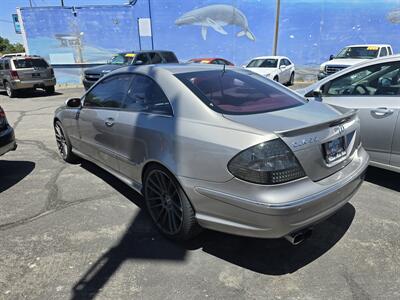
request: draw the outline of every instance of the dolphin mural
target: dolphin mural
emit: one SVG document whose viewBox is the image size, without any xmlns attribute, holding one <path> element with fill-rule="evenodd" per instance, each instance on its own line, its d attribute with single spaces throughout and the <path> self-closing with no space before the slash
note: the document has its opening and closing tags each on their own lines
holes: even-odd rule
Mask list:
<svg viewBox="0 0 400 300">
<path fill-rule="evenodd" d="M 400 9 L 395 9 L 397 10 L 393 10 L 388 13 L 387 18 L 391 23 L 400 24 Z"/>
<path fill-rule="evenodd" d="M 190 25 L 194 25 L 201 26 L 201 33 L 203 40 L 206 40 L 208 27 L 210 27 L 221 34 L 226 35 L 227 33 L 223 27 L 229 25 L 236 25 L 242 30 L 237 33 L 237 37 L 246 36 L 249 40 L 255 41 L 255 37 L 249 28 L 246 16 L 239 10 L 233 6 L 219 4 L 221 5 L 211 5 L 189 11 L 184 14 L 174 21 L 177 26 Z"/>
</svg>

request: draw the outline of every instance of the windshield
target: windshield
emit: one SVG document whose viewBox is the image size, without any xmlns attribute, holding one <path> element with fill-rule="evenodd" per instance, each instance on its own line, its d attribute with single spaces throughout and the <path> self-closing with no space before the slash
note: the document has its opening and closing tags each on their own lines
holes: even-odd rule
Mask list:
<svg viewBox="0 0 400 300">
<path fill-rule="evenodd" d="M 31 59 L 25 58 L 27 59 L 19 59 L 13 60 L 15 68 L 17 69 L 28 68 L 47 68 L 48 66 L 47 62 L 45 60 L 41 59 Z"/>
<path fill-rule="evenodd" d="M 120 54 L 113 56 L 113 57 L 110 62 L 110 64 L 115 65 L 126 65 L 131 64 L 136 55 L 134 54 Z"/>
<path fill-rule="evenodd" d="M 341 51 L 335 58 L 344 58 L 363 59 L 367 59 L 374 58 L 378 57 L 379 47 L 373 46 L 366 46 L 364 47 L 347 47 L 342 50 Z"/>
<path fill-rule="evenodd" d="M 278 60 L 276 59 L 255 59 L 251 61 L 250 62 L 247 66 L 247 67 L 251 67 L 256 68 L 254 67 L 272 68 L 276 68 L 278 63 Z"/>
<path fill-rule="evenodd" d="M 231 70 L 222 71 L 216 70 L 211 71 L 201 71 L 174 75 L 179 79 L 206 104 L 212 109 L 218 112 L 226 114 L 250 114 L 261 113 L 285 109 L 301 105 L 304 103 L 303 99 L 295 94 L 287 90 L 279 85 L 268 80 L 257 74 L 250 72 L 245 73 Z"/>
</svg>

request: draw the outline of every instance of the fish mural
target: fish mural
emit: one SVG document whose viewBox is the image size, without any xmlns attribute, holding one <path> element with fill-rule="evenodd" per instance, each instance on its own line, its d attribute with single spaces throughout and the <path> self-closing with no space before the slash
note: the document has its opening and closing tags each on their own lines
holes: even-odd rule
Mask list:
<svg viewBox="0 0 400 300">
<path fill-rule="evenodd" d="M 392 23 L 396 24 L 400 24 L 400 9 L 397 9 L 390 11 L 387 16 L 387 19 Z"/>
<path fill-rule="evenodd" d="M 228 35 L 223 26 L 234 25 L 242 29 L 236 35 L 238 37 L 245 36 L 252 41 L 256 40 L 255 36 L 250 30 L 246 16 L 238 9 L 230 5 L 216 4 L 218 5 L 211 5 L 189 11 L 185 13 L 174 21 L 177 26 L 192 25 L 201 26 L 201 33 L 203 40 L 206 40 L 208 27 L 210 27 L 220 34 Z"/>
</svg>

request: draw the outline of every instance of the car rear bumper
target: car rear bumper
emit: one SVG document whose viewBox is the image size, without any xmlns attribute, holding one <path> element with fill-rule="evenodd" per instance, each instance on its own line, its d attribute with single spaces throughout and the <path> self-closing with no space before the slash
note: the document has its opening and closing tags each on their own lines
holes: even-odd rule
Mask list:
<svg viewBox="0 0 400 300">
<path fill-rule="evenodd" d="M 363 181 L 365 171 L 368 165 L 369 156 L 361 146 L 354 154 L 351 162 L 341 170 L 322 180 L 314 182 L 307 178 L 300 179 L 296 181 L 275 186 L 266 186 L 248 183 L 235 178 L 225 183 L 215 183 L 181 177 L 178 178 L 193 205 L 196 212 L 196 217 L 200 225 L 206 228 L 238 235 L 265 238 L 278 238 L 290 233 L 317 223 L 333 214 L 350 200 Z"/>
<path fill-rule="evenodd" d="M 52 86 L 56 85 L 56 78 L 51 78 L 51 79 L 31 80 L 15 80 L 11 82 L 13 89 L 22 89 L 39 88 L 43 88 Z"/>
<path fill-rule="evenodd" d="M 15 150 L 17 146 L 13 129 L 9 126 L 8 128 L 0 132 L 0 156 L 3 155 L 8 152 L 11 151 Z"/>
</svg>

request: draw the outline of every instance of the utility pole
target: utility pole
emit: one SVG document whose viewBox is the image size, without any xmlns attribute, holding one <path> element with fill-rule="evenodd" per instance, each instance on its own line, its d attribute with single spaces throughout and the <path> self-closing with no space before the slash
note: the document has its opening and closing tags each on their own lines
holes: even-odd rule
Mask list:
<svg viewBox="0 0 400 300">
<path fill-rule="evenodd" d="M 278 41 L 279 29 L 280 8 L 280 0 L 276 0 L 276 11 L 275 24 L 275 28 L 273 46 L 273 55 L 276 56 L 277 54 Z"/>
<path fill-rule="evenodd" d="M 31 8 L 32 6 L 32 0 L 29 0 L 30 6 Z"/>
<path fill-rule="evenodd" d="M 61 6 L 64 7 L 64 0 L 61 0 Z"/>
</svg>

